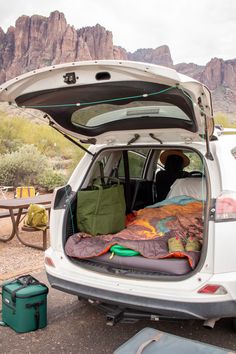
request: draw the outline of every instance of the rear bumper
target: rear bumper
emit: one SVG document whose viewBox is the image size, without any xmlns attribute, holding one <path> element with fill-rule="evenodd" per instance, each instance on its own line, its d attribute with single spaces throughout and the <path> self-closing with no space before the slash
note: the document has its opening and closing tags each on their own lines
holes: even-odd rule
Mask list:
<svg viewBox="0 0 236 354">
<path fill-rule="evenodd" d="M 123 309 L 133 309 L 146 312 L 149 312 L 158 316 L 167 318 L 186 319 L 202 319 L 204 320 L 213 318 L 236 317 L 236 301 L 230 300 L 231 301 L 200 303 L 180 302 L 149 298 L 136 296 L 128 294 L 124 294 L 118 293 L 74 283 L 58 278 L 47 273 L 48 280 L 53 288 L 78 296 L 85 299 L 99 300 L 103 303 L 113 304 L 118 306 Z"/>
</svg>

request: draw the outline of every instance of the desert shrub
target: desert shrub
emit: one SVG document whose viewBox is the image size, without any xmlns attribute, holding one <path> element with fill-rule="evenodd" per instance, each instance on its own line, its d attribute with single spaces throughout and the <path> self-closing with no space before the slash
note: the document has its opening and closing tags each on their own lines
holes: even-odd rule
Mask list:
<svg viewBox="0 0 236 354">
<path fill-rule="evenodd" d="M 12 124 L 11 120 L 6 118 L 6 116 L 2 116 L 1 114 L 0 125 L 0 154 L 4 154 L 10 152 L 16 151 L 20 146 L 22 143 L 21 139 L 18 139 L 18 132 L 20 128 L 19 123 L 20 122 L 16 121 L 16 124 Z"/>
<path fill-rule="evenodd" d="M 18 150 L 22 144 L 18 139 L 1 139 L 0 142 L 0 154 L 10 153 Z"/>
<path fill-rule="evenodd" d="M 18 149 L 20 150 L 9 153 L 1 155 L 0 164 L 0 185 L 10 185 L 14 186 L 27 185 L 35 185 L 39 172 L 41 173 L 48 168 L 48 162 L 46 157 L 42 155 L 34 145 L 23 145 Z"/>
<path fill-rule="evenodd" d="M 38 176 L 37 180 L 38 186 L 44 189 L 49 192 L 53 190 L 56 186 L 57 187 L 64 185 L 66 183 L 66 179 L 64 175 L 53 170 L 50 169 L 46 171 Z"/>
<path fill-rule="evenodd" d="M 50 176 L 54 175 L 56 170 L 63 170 L 63 175 L 70 176 L 74 168 L 85 153 L 75 145 L 63 137 L 60 133 L 48 126 L 44 120 L 32 120 L 18 116 L 11 116 L 0 111 L 0 155 L 1 159 L 0 170 L 0 184 L 16 185 L 25 184 L 37 184 L 36 180 L 37 174 L 29 171 L 29 166 L 25 166 L 26 162 L 23 157 L 22 161 L 18 154 L 23 155 L 27 145 L 33 146 L 32 151 L 37 151 L 34 155 L 39 162 L 44 155 L 44 164 L 50 164 L 51 171 Z M 34 156 L 26 158 L 32 162 L 32 167 L 34 170 Z M 42 175 L 41 167 L 35 169 Z M 54 185 L 47 182 L 49 186 Z M 19 164 L 23 164 L 21 169 Z M 47 180 L 51 179 L 48 175 Z M 59 179 L 55 176 L 55 180 Z M 16 161 L 19 158 L 19 162 Z"/>
<path fill-rule="evenodd" d="M 72 143 L 66 139 L 59 133 L 55 130 L 47 125 L 45 121 L 32 121 L 26 118 L 21 117 L 9 116 L 0 112 L 1 119 L 0 120 L 0 154 L 11 152 L 19 148 L 20 145 L 24 144 L 35 145 L 41 153 L 49 157 L 59 156 L 65 159 L 74 159 L 78 161 L 83 155 L 82 151 Z"/>
<path fill-rule="evenodd" d="M 185 153 L 188 157 L 190 160 L 190 164 L 183 170 L 189 171 L 187 172 L 196 171 L 202 171 L 203 173 L 203 164 L 201 159 L 200 156 L 195 153 L 186 153 L 185 151 Z"/>
<path fill-rule="evenodd" d="M 217 112 L 215 115 L 214 120 L 216 125 L 217 124 L 222 125 L 224 127 L 229 127 L 230 125 L 229 119 L 228 118 L 226 114 L 225 116 L 225 114 L 221 112 Z"/>
</svg>

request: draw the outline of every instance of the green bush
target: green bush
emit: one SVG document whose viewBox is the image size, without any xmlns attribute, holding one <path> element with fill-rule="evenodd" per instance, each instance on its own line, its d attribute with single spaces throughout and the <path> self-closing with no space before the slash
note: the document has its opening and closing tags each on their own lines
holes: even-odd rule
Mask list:
<svg viewBox="0 0 236 354">
<path fill-rule="evenodd" d="M 18 150 L 22 144 L 18 139 L 1 139 L 0 142 L 0 154 L 10 153 Z"/>
<path fill-rule="evenodd" d="M 46 171 L 38 176 L 37 182 L 39 187 L 41 187 L 47 191 L 49 191 L 47 192 L 53 191 L 54 188 L 57 187 L 64 185 L 66 183 L 66 179 L 65 176 L 60 173 L 56 172 L 53 170 L 50 169 Z"/>
<path fill-rule="evenodd" d="M 27 185 L 34 185 L 40 170 L 40 174 L 49 167 L 48 162 L 46 157 L 42 155 L 34 145 L 23 145 L 16 151 L 2 155 L 0 159 L 0 185 L 10 185 L 14 186 Z"/>
<path fill-rule="evenodd" d="M 224 127 L 229 127 L 230 125 L 228 117 L 224 113 L 220 112 L 217 112 L 215 115 L 214 120 L 216 125 L 217 124 L 222 125 Z"/>
<path fill-rule="evenodd" d="M 42 120 L 32 121 L 28 118 L 24 118 L 19 116 L 10 116 L 0 111 L 0 154 L 11 152 L 20 146 L 20 144 L 32 144 L 36 146 L 41 153 L 49 157 L 59 156 L 65 159 L 75 158 L 77 160 L 82 157 L 84 153 L 76 146 L 65 138 L 59 133 L 47 124 L 47 120 Z"/>
<path fill-rule="evenodd" d="M 47 125 L 45 121 L 33 120 L 19 116 L 11 116 L 0 111 L 0 185 L 10 185 L 14 186 L 27 185 L 32 185 L 37 186 L 37 184 L 48 190 L 50 190 L 59 185 L 64 184 L 83 155 L 85 153 L 75 145 L 66 139 L 59 133 Z M 55 171 L 59 170 L 63 170 L 63 175 Z M 50 171 L 45 172 L 50 165 Z"/>
</svg>

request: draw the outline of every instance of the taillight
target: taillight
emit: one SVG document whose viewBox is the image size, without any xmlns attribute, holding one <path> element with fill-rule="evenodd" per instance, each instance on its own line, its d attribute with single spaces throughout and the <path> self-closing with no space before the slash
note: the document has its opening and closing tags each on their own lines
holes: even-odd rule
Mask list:
<svg viewBox="0 0 236 354">
<path fill-rule="evenodd" d="M 44 262 L 45 260 L 45 264 L 51 267 L 55 267 L 55 265 L 52 259 L 51 258 L 46 256 Z"/>
<path fill-rule="evenodd" d="M 236 220 L 236 192 L 234 191 L 223 191 L 221 195 L 216 199 L 216 203 L 215 220 L 218 221 L 232 220 Z"/>
<path fill-rule="evenodd" d="M 198 293 L 204 294 L 221 295 L 225 295 L 227 292 L 225 288 L 223 286 L 215 284 L 208 284 L 202 287 L 202 288 L 198 290 Z"/>
</svg>

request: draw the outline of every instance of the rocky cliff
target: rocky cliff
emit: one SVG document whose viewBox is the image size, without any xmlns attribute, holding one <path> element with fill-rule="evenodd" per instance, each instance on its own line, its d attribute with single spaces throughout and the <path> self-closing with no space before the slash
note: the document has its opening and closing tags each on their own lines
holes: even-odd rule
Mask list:
<svg viewBox="0 0 236 354">
<path fill-rule="evenodd" d="M 212 90 L 215 110 L 220 110 L 229 113 L 236 112 L 236 59 L 226 61 L 217 58 L 211 59 L 206 66 L 200 66 L 193 63 L 188 64 L 184 63 L 174 65 L 169 48 L 165 45 L 154 49 L 139 49 L 133 53 L 127 52 L 124 48 L 114 45 L 112 33 L 98 24 L 96 26 L 77 29 L 68 24 L 63 13 L 56 11 L 51 13 L 49 17 L 45 17 L 36 15 L 30 17 L 26 16 L 21 16 L 16 22 L 15 27 L 11 26 L 6 33 L 0 28 L 0 83 L 11 78 L 33 69 L 59 63 L 76 61 L 80 60 L 107 59 L 119 59 L 149 62 L 174 68 L 178 71 L 203 82 Z"/>
<path fill-rule="evenodd" d="M 223 60 L 218 58 L 214 58 L 209 61 L 206 66 L 199 66 L 193 63 L 189 64 L 182 63 L 175 65 L 175 69 L 180 72 L 184 74 L 194 78 L 202 82 L 209 87 L 212 92 L 214 111 L 221 111 L 229 114 L 230 115 L 236 112 L 236 59 L 223 61 Z"/>
<path fill-rule="evenodd" d="M 37 68 L 59 63 L 76 61 L 80 60 L 103 59 L 127 59 L 127 54 L 125 50 L 119 47 L 113 46 L 113 40 L 112 33 L 99 25 L 92 27 L 88 27 L 77 30 L 74 27 L 67 24 L 64 14 L 56 11 L 46 17 L 35 15 L 31 17 L 25 16 L 21 16 L 16 22 L 15 27 L 10 27 L 5 35 L 0 27 L 0 81 L 2 82 L 25 72 Z"/>
</svg>

